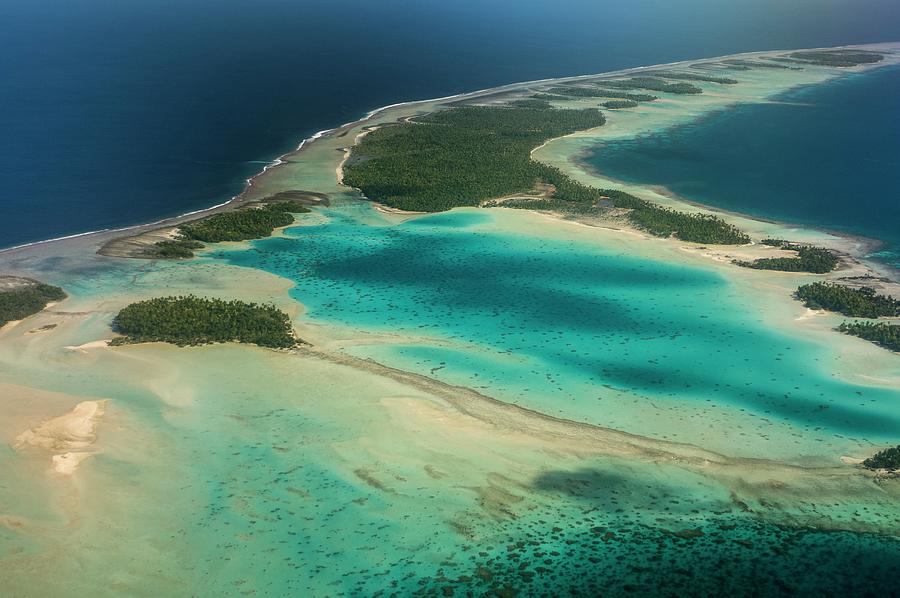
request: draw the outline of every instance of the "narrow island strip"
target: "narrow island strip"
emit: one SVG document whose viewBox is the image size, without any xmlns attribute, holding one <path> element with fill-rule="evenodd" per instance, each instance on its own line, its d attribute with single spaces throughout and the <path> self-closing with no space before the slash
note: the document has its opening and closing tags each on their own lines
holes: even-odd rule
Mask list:
<svg viewBox="0 0 900 598">
<path fill-rule="evenodd" d="M 310 212 L 310 207 L 329 205 L 329 199 L 326 194 L 300 190 L 279 191 L 258 200 L 237 200 L 203 213 L 177 218 L 175 223 L 167 226 L 149 228 L 136 234 L 118 235 L 106 241 L 96 253 L 109 257 L 143 259 L 184 259 L 193 257 L 195 251 L 203 248 L 205 243 L 213 243 L 227 241 L 245 241 L 269 237 L 277 229 L 294 223 L 296 215 Z"/>
<path fill-rule="evenodd" d="M 11 322 L 19 321 L 42 311 L 50 304 L 64 300 L 68 296 L 61 288 L 43 283 L 33 279 L 14 276 L 0 276 L 0 328 Z"/>
<path fill-rule="evenodd" d="M 146 245 L 139 254 L 127 256 L 154 259 L 177 259 L 194 257 L 194 251 L 205 247 L 204 243 L 232 242 L 259 239 L 270 236 L 275 229 L 291 225 L 295 220 L 294 215 L 311 212 L 307 206 L 294 200 L 265 202 L 257 205 L 244 206 L 240 209 L 216 214 L 183 224 L 174 230 L 169 238 Z"/>
</svg>

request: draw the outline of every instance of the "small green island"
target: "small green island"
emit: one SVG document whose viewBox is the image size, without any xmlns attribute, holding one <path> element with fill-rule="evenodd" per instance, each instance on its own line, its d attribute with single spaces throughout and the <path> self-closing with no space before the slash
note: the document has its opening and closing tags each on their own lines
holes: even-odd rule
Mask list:
<svg viewBox="0 0 900 598">
<path fill-rule="evenodd" d="M 837 50 L 816 50 L 792 52 L 787 56 L 791 59 L 802 62 L 821 66 L 842 67 L 850 67 L 881 62 L 885 57 L 880 53 L 865 50 L 851 49 L 839 49 Z"/>
<path fill-rule="evenodd" d="M 829 282 L 817 282 L 800 286 L 795 293 L 796 298 L 802 301 L 808 307 L 814 309 L 822 309 L 840 313 L 850 317 L 874 318 L 900 316 L 900 302 L 892 297 L 878 294 L 870 287 L 862 287 L 856 288 Z"/>
<path fill-rule="evenodd" d="M 620 80 L 602 81 L 603 86 L 621 89 L 642 89 L 679 95 L 696 95 L 702 93 L 702 89 L 692 84 L 681 82 L 673 83 L 657 77 L 635 77 L 625 80 Z"/>
<path fill-rule="evenodd" d="M 49 303 L 63 300 L 68 296 L 61 288 L 29 279 L 14 277 L 0 277 L 0 328 L 11 321 L 21 320 L 43 310 Z"/>
<path fill-rule="evenodd" d="M 276 228 L 289 225 L 294 222 L 294 214 L 310 212 L 309 208 L 299 202 L 288 200 L 248 206 L 234 211 L 220 213 L 181 225 L 173 239 L 160 241 L 145 250 L 145 255 L 149 257 L 170 259 L 187 258 L 193 257 L 195 250 L 203 248 L 205 243 L 213 243 L 227 241 L 242 241 L 269 237 Z"/>
<path fill-rule="evenodd" d="M 535 93 L 529 97 L 533 99 L 548 101 L 569 101 L 574 98 L 563 95 L 544 93 Z"/>
<path fill-rule="evenodd" d="M 297 344 L 288 315 L 271 305 L 264 305 L 233 300 L 229 301 L 212 298 L 204 298 L 188 295 L 155 298 L 131 304 L 122 309 L 113 320 L 113 330 L 122 335 L 111 342 L 113 346 L 152 342 L 165 342 L 181 346 L 192 346 L 216 343 L 234 342 L 253 344 L 270 348 L 290 348 Z"/>
<path fill-rule="evenodd" d="M 625 99 L 613 99 L 603 103 L 602 106 L 608 109 L 618 109 L 633 108 L 639 105 L 637 101 Z"/>
<path fill-rule="evenodd" d="M 831 251 L 825 248 L 798 244 L 779 239 L 764 239 L 760 243 L 797 253 L 795 257 L 760 258 L 750 261 L 735 260 L 735 264 L 744 267 L 763 270 L 772 270 L 790 272 L 827 273 L 833 270 L 839 263 L 838 257 Z"/>
<path fill-rule="evenodd" d="M 862 465 L 869 469 L 877 469 L 900 470 L 900 445 L 885 449 L 878 452 L 863 461 Z"/>
<path fill-rule="evenodd" d="M 435 212 L 466 206 L 498 206 L 583 215 L 601 215 L 616 207 L 636 227 L 656 236 L 667 237 L 673 236 L 685 241 L 714 244 L 741 244 L 749 242 L 748 236 L 720 218 L 706 214 L 690 214 L 662 207 L 621 191 L 599 189 L 579 183 L 555 167 L 531 159 L 531 151 L 547 140 L 603 125 L 606 119 L 598 109 L 558 109 L 529 102 L 524 108 L 521 103 L 504 106 L 459 106 L 372 130 L 352 149 L 344 168 L 344 183 L 357 188 L 368 198 L 391 207 L 412 211 Z"/>
<path fill-rule="evenodd" d="M 556 87 L 552 88 L 548 91 L 553 93 L 537 93 L 532 95 L 531 98 L 540 100 L 551 101 L 569 101 L 574 99 L 589 98 L 606 98 L 620 100 L 627 100 L 637 102 L 651 102 L 657 100 L 659 97 L 651 94 L 637 93 L 631 93 L 626 91 L 605 89 L 600 88 L 576 87 L 568 86 L 566 87 Z"/>
<path fill-rule="evenodd" d="M 546 93 L 556 97 L 563 96 L 569 96 L 569 98 L 589 98 L 608 97 L 603 91 L 592 87 L 562 86 L 549 88 Z"/>
<path fill-rule="evenodd" d="M 723 60 L 722 64 L 727 65 L 729 69 L 734 70 L 771 69 L 780 70 L 802 70 L 802 67 L 788 65 L 779 62 L 788 62 L 793 63 L 793 60 L 785 58 L 770 58 L 768 59 L 753 60 L 741 59 L 731 59 Z"/>
<path fill-rule="evenodd" d="M 624 100 L 628 100 L 640 103 L 645 102 L 652 102 L 659 99 L 657 96 L 651 94 L 637 93 L 633 93 L 625 91 L 621 91 L 604 89 L 600 89 L 601 97 Z"/>
<path fill-rule="evenodd" d="M 802 65 L 836 67 L 844 68 L 876 63 L 884 60 L 884 55 L 878 52 L 856 49 L 839 49 L 829 50 L 806 50 L 793 52 L 779 56 L 768 56 L 757 59 L 725 59 L 720 62 L 735 70 L 747 70 L 760 68 L 767 69 L 802 70 Z"/>
<path fill-rule="evenodd" d="M 637 94 L 619 91 L 603 89 L 595 87 L 582 87 L 566 86 L 564 87 L 554 87 L 548 90 L 550 97 L 560 99 L 585 98 L 609 98 L 617 100 L 625 100 L 635 102 L 650 102 L 658 99 L 658 97 L 650 94 Z M 536 99 L 537 98 L 546 94 L 535 94 Z"/>
<path fill-rule="evenodd" d="M 883 322 L 844 322 L 836 329 L 840 332 L 867 340 L 891 351 L 900 352 L 900 325 Z"/>
<path fill-rule="evenodd" d="M 709 82 L 714 83 L 728 85 L 734 85 L 739 83 L 738 79 L 695 73 L 665 72 L 652 73 L 654 76 L 669 79 L 689 81 Z"/>
<path fill-rule="evenodd" d="M 548 100 L 537 98 L 533 96 L 515 100 L 509 103 L 509 106 L 521 108 L 548 109 L 552 107 Z"/>
</svg>

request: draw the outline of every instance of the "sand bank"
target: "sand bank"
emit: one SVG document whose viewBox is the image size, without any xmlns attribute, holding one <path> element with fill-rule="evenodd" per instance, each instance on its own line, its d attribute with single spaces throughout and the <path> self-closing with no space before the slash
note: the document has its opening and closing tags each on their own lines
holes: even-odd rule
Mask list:
<svg viewBox="0 0 900 598">
<path fill-rule="evenodd" d="M 14 441 L 13 446 L 18 452 L 33 449 L 54 453 L 51 457 L 52 468 L 57 474 L 72 475 L 81 463 L 95 453 L 91 448 L 96 442 L 98 428 L 106 409 L 106 400 L 81 401 L 70 412 L 45 421 L 34 427 L 21 433 Z"/>
<path fill-rule="evenodd" d="M 22 433 L 16 440 L 15 447 L 19 449 L 29 446 L 52 451 L 64 451 L 72 449 L 80 449 L 88 447 L 96 441 L 96 430 L 105 411 L 105 401 L 84 401 L 75 406 L 70 412 L 44 422 L 33 428 Z"/>
</svg>

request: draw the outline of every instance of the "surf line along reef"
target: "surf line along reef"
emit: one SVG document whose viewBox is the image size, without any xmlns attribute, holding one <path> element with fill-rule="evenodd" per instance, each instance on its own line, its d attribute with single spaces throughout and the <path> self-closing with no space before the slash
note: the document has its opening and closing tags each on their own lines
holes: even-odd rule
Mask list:
<svg viewBox="0 0 900 598">
<path fill-rule="evenodd" d="M 576 79 L 518 85 L 466 97 L 393 107 L 324 135 L 252 181 L 230 218 L 149 227 L 90 254 L 98 239 L 76 241 L 61 257 L 52 247 L 4 256 L 4 265 L 67 290 L 69 298 L 0 332 L 4 395 L 20 406 L 15 437 L 44 438 L 41 422 L 87 401 L 107 400 L 89 415 L 98 432 L 66 450 L 86 500 L 77 506 L 78 528 L 48 524 L 55 517 L 13 495 L 2 544 L 15 572 L 41 561 L 44 545 L 91 546 L 103 565 L 59 557 L 60 583 L 83 590 L 114 572 L 123 589 L 150 583 L 184 589 L 369 594 L 389 586 L 408 593 L 646 591 L 669 587 L 707 591 L 767 573 L 762 583 L 802 591 L 851 590 L 862 572 L 838 566 L 845 555 L 862 555 L 863 577 L 885 592 L 896 557 L 897 483 L 887 467 L 872 472 L 854 463 L 877 454 L 874 465 L 890 464 L 897 420 L 895 379 L 865 384 L 853 368 L 856 355 L 868 374 L 889 375 L 894 354 L 835 332 L 830 315 L 794 320 L 804 309 L 789 296 L 803 282 L 861 280 L 870 271 L 838 237 L 720 214 L 630 188 L 596 184 L 595 176 L 572 166 L 579 146 L 634 125 L 639 115 L 670 123 L 695 103 L 708 111 L 803 83 L 816 83 L 896 57 L 888 48 L 828 54 L 768 53 Z M 834 254 L 839 270 L 814 273 L 744 268 L 734 262 L 802 259 L 803 246 Z M 23 440 L 17 453 L 0 461 L 3 468 L 40 467 L 55 449 Z M 295 216 L 256 215 L 281 192 L 310 199 Z M 174 340 L 180 344 L 274 338 L 278 351 L 220 344 L 179 348 L 140 340 Z M 188 238 L 186 232 L 216 234 L 185 248 L 195 256 L 150 254 L 164 241 Z M 111 538 L 131 531 L 149 539 L 142 559 L 129 559 Z M 18 492 L 53 499 L 57 481 L 27 478 Z M 108 348 L 113 321 L 121 313 L 130 338 Z M 153 326 L 178 322 L 193 317 L 192 330 L 155 334 Z M 56 413 L 28 411 L 27 396 L 40 396 Z M 892 284 L 872 275 L 865 283 L 887 298 Z M 597 107 L 616 98 L 638 103 L 603 112 Z M 285 319 L 309 345 L 294 347 Z M 255 323 L 251 330 L 236 330 L 243 312 Z M 21 589 L 25 577 L 15 573 L 4 585 Z M 253 219 L 248 236 L 230 234 Z M 839 351 L 847 365 L 832 377 Z M 602 90 L 603 97 L 566 89 Z"/>
</svg>

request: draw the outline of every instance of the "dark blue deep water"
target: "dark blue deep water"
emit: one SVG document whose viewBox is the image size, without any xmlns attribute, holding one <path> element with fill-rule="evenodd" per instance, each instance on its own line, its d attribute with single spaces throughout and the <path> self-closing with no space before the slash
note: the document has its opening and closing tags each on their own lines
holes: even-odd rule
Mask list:
<svg viewBox="0 0 900 598">
<path fill-rule="evenodd" d="M 750 50 L 885 41 L 899 36 L 900 8 L 894 0 L 794 0 L 740 0 L 726 4 L 715 0 L 638 0 L 626 3 L 591 0 L 379 0 L 117 0 L 0 1 L 0 160 L 0 247 L 103 228 L 143 222 L 207 206 L 239 192 L 245 178 L 310 134 L 353 119 L 375 107 L 399 101 L 431 97 L 529 79 L 567 75 Z"/>
<path fill-rule="evenodd" d="M 678 195 L 705 204 L 764 217 L 827 228 L 877 239 L 886 243 L 874 256 L 900 268 L 900 73 L 899 67 L 887 67 L 864 74 L 848 75 L 827 84 L 796 89 L 779 97 L 784 103 L 746 105 L 712 115 L 699 121 L 633 140 L 608 144 L 597 148 L 587 160 L 600 171 L 615 179 L 663 185 Z"/>
</svg>

